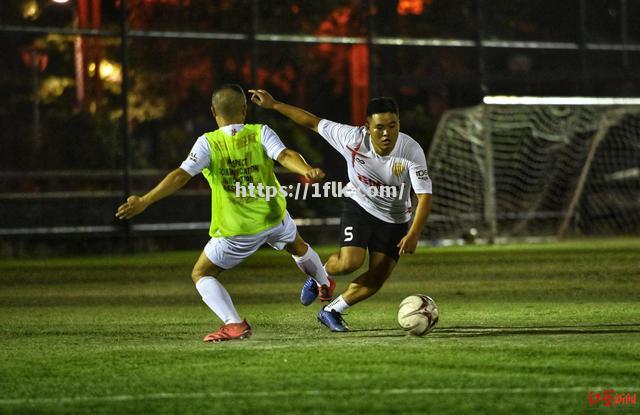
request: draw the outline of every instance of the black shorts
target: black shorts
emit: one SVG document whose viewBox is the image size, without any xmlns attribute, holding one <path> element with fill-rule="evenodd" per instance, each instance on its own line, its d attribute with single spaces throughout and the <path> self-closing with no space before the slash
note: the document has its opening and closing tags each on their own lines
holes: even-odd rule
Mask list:
<svg viewBox="0 0 640 415">
<path fill-rule="evenodd" d="M 348 197 L 343 199 L 343 207 L 341 219 L 341 247 L 348 246 L 355 246 L 364 248 L 368 248 L 369 252 L 381 252 L 392 258 L 397 262 L 399 258 L 399 249 L 397 245 L 403 237 L 407 234 L 408 228 L 408 223 L 404 223 L 398 224 L 385 222 L 375 217 L 362 208 L 357 202 Z"/>
</svg>

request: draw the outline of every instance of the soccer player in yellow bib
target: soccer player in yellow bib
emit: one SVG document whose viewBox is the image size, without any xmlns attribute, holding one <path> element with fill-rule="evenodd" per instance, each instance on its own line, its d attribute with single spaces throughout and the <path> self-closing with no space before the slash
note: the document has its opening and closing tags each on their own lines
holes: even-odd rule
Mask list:
<svg viewBox="0 0 640 415">
<path fill-rule="evenodd" d="M 212 94 L 212 113 L 219 128 L 198 138 L 186 160 L 143 196 L 132 195 L 118 209 L 116 215 L 119 219 L 129 219 L 143 212 L 149 205 L 172 194 L 185 185 L 192 177 L 201 172 L 209 182 L 212 194 L 211 237 L 192 270 L 192 279 L 204 302 L 224 323 L 220 328 L 204 337 L 203 341 L 212 342 L 245 339 L 252 335 L 251 327 L 238 313 L 227 290 L 217 279 L 220 273 L 237 265 L 266 243 L 278 250 L 286 249 L 292 256 L 301 271 L 316 282 L 320 300 L 331 301 L 335 284 L 324 269 L 317 253 L 300 237 L 295 224 L 286 209 L 286 202 L 274 173 L 274 159 L 284 167 L 311 180 L 321 180 L 325 175 L 321 169 L 310 166 L 296 151 L 286 148 L 274 131 L 266 125 L 244 123 L 247 111 L 246 97 L 241 87 L 234 84 L 224 84 Z"/>
</svg>

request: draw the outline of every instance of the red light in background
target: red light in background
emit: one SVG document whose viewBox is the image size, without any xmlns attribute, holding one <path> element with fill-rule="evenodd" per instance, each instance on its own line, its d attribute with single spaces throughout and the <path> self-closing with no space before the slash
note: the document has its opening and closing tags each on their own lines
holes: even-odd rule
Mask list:
<svg viewBox="0 0 640 415">
<path fill-rule="evenodd" d="M 398 15 L 419 15 L 423 13 L 426 5 L 430 5 L 432 2 L 432 0 L 399 0 L 397 8 Z"/>
</svg>

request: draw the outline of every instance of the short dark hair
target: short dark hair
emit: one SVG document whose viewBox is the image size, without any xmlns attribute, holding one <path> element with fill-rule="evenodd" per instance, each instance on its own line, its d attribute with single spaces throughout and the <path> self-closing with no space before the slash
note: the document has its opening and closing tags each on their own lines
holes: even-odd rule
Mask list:
<svg viewBox="0 0 640 415">
<path fill-rule="evenodd" d="M 223 91 L 224 90 L 231 90 L 238 93 L 242 95 L 244 95 L 244 91 L 240 85 L 235 83 L 225 83 L 227 84 L 223 84 L 215 90 L 214 90 L 213 94 L 214 96 L 219 92 Z"/>
<path fill-rule="evenodd" d="M 242 112 L 243 109 L 246 104 L 246 97 L 244 91 L 240 85 L 231 83 L 227 84 L 223 84 L 212 93 L 212 105 L 216 114 L 220 115 L 227 118 L 234 116 Z"/>
<path fill-rule="evenodd" d="M 399 116 L 399 112 L 397 103 L 393 98 L 389 97 L 377 97 L 370 100 L 367 106 L 367 116 L 369 117 L 374 114 L 381 113 L 394 113 Z"/>
</svg>

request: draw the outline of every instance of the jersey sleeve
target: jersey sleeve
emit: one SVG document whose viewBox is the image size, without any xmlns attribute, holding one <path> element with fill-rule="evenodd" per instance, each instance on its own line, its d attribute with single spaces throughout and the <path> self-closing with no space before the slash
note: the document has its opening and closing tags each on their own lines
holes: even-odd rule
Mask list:
<svg viewBox="0 0 640 415">
<path fill-rule="evenodd" d="M 205 136 L 203 135 L 198 138 L 188 156 L 181 164 L 180 168 L 185 171 L 193 177 L 198 174 L 204 169 L 209 166 L 211 159 L 210 146 Z"/>
<path fill-rule="evenodd" d="M 359 127 L 352 126 L 338 123 L 324 119 L 319 122 L 317 129 L 319 133 L 333 148 L 342 153 L 348 145 L 353 145 L 357 138 Z"/>
<path fill-rule="evenodd" d="M 432 183 L 428 173 L 428 171 L 425 154 L 421 147 L 417 145 L 412 154 L 412 158 L 409 162 L 409 174 L 413 190 L 417 194 L 432 194 Z"/>
<path fill-rule="evenodd" d="M 261 130 L 262 138 L 262 144 L 264 148 L 266 153 L 271 159 L 276 160 L 282 151 L 286 149 L 286 146 L 282 142 L 278 135 L 267 125 L 263 125 Z"/>
</svg>

